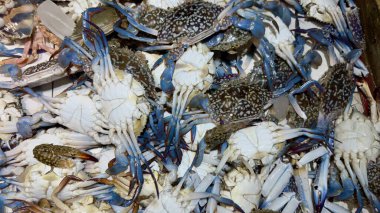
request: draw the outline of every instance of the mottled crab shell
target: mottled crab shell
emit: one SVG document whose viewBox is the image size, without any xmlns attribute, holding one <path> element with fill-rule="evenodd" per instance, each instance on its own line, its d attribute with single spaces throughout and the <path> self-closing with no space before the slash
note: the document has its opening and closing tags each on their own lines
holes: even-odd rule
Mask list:
<svg viewBox="0 0 380 213">
<path fill-rule="evenodd" d="M 353 66 L 346 63 L 335 64 L 329 71 L 325 73 L 325 75 L 321 77 L 320 82 L 325 91 L 323 93 L 321 97 L 322 104 L 321 108 L 322 112 L 332 120 L 335 120 L 343 111 L 349 102 L 349 100 L 353 93 L 356 85 L 354 80 L 353 73 Z"/>
<path fill-rule="evenodd" d="M 117 69 L 124 70 L 128 73 L 131 73 L 134 79 L 136 79 L 144 88 L 148 97 L 155 99 L 157 98 L 153 76 L 150 69 L 149 70 L 148 62 L 145 57 L 141 52 L 136 52 L 136 53 L 127 48 L 126 46 L 121 49 L 117 43 L 119 41 L 116 39 L 108 42 L 111 48 L 110 54 L 113 64 Z"/>
<path fill-rule="evenodd" d="M 359 9 L 357 8 L 353 9 L 347 9 L 348 11 L 346 15 L 347 24 L 350 29 L 351 30 L 354 41 L 362 48 L 365 48 L 365 38 L 362 27 L 359 15 Z"/>
<path fill-rule="evenodd" d="M 268 89 L 257 84 L 250 82 L 248 76 L 247 78 L 241 79 L 232 80 L 221 85 L 220 88 L 214 91 L 209 94 L 209 112 L 212 118 L 218 123 L 224 124 L 229 123 L 235 121 L 246 119 L 258 119 L 264 117 L 264 107 L 269 101 L 272 97 L 272 92 Z"/>
<path fill-rule="evenodd" d="M 380 177 L 380 164 L 378 161 L 377 163 L 375 162 L 370 161 L 368 164 L 368 181 L 369 187 L 374 193 L 377 197 L 380 197 L 380 181 L 378 181 Z"/>
<path fill-rule="evenodd" d="M 171 42 L 180 40 L 184 38 L 189 38 L 197 35 L 201 32 L 212 27 L 214 22 L 220 13 L 223 9 L 223 7 L 207 2 L 196 0 L 197 1 L 189 2 L 185 3 L 177 7 L 170 9 L 166 11 L 161 9 L 156 9 L 150 10 L 142 16 L 140 18 L 140 22 L 143 24 L 147 24 L 147 26 L 152 27 L 158 30 L 157 40 L 164 41 L 169 41 Z"/>
<path fill-rule="evenodd" d="M 251 43 L 250 43 L 252 36 L 250 32 L 239 29 L 233 26 L 229 28 L 224 32 L 224 36 L 223 38 L 219 44 L 215 46 L 210 48 L 211 50 L 224 51 L 235 51 L 240 52 L 239 49 L 242 48 L 248 47 Z"/>
<path fill-rule="evenodd" d="M 292 126 L 293 127 L 298 128 L 303 127 L 310 128 L 317 123 L 318 119 L 320 103 L 320 99 L 316 97 L 312 97 L 305 93 L 300 93 L 302 94 L 297 94 L 295 97 L 297 101 L 297 102 L 301 108 L 305 113 L 307 117 L 307 119 L 305 120 L 296 114 L 293 108 L 291 107 L 289 108 L 293 111 L 287 115 L 288 124 Z"/>
</svg>

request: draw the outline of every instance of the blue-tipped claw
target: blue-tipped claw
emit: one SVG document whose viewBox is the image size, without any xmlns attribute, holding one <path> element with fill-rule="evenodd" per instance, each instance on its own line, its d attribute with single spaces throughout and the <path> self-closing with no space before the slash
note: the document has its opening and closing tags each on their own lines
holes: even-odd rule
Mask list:
<svg viewBox="0 0 380 213">
<path fill-rule="evenodd" d="M 201 93 L 193 97 L 188 106 L 194 108 L 203 109 L 204 111 L 208 111 L 209 105 L 209 100 L 207 96 L 207 95 Z"/>
<path fill-rule="evenodd" d="M 275 15 L 279 17 L 284 22 L 286 26 L 290 26 L 292 14 L 288 7 L 285 6 L 285 5 L 278 1 L 268 1 L 263 5 L 265 9 L 269 10 Z"/>
<path fill-rule="evenodd" d="M 264 65 L 264 70 L 267 80 L 269 88 L 270 88 L 273 92 L 274 88 L 272 81 L 272 78 L 276 71 L 275 63 L 274 60 L 276 56 L 275 55 L 274 47 L 268 42 L 266 38 L 262 38 L 260 41 L 260 43 L 258 49 L 260 54 L 263 59 Z"/>
<path fill-rule="evenodd" d="M 116 157 L 116 160 L 113 166 L 112 166 L 106 170 L 106 173 L 110 175 L 116 175 L 128 169 L 128 167 L 130 164 L 130 162 L 128 158 L 122 153 L 117 153 L 115 157 Z"/>
<path fill-rule="evenodd" d="M 321 65 L 323 60 L 322 59 L 321 55 L 316 51 L 314 50 L 310 50 L 312 51 L 308 51 L 302 59 L 300 63 L 301 66 L 306 67 L 312 65 L 317 67 Z"/>
<path fill-rule="evenodd" d="M 173 84 L 172 82 L 172 78 L 174 73 L 175 65 L 174 61 L 173 61 L 169 59 L 166 62 L 166 68 L 162 74 L 160 83 L 162 91 L 163 91 L 168 94 L 172 93 L 174 90 L 175 89 Z"/>
<path fill-rule="evenodd" d="M 339 182 L 336 169 L 334 168 L 330 168 L 330 173 L 328 181 L 328 188 L 327 197 L 336 197 L 343 192 L 343 188 L 341 184 Z"/>
<path fill-rule="evenodd" d="M 333 180 L 329 179 L 328 186 L 327 198 L 328 197 L 335 197 L 341 194 L 343 190 L 343 189 L 339 182 L 337 182 Z"/>
<path fill-rule="evenodd" d="M 261 19 L 258 18 L 254 20 L 245 19 L 241 19 L 234 17 L 232 17 L 237 19 L 233 19 L 233 22 L 232 22 L 234 26 L 239 28 L 245 30 L 249 31 L 255 38 L 260 39 L 264 37 L 265 31 L 265 26 Z"/>
</svg>

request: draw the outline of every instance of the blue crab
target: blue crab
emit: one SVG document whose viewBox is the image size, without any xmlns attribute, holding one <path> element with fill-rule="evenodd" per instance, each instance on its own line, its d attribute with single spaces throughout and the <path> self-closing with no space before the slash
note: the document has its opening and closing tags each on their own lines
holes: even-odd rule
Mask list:
<svg viewBox="0 0 380 213">
<path fill-rule="evenodd" d="M 256 38 L 261 39 L 264 34 L 264 26 L 260 17 L 256 17 L 252 19 L 248 19 L 239 15 L 235 15 L 235 11 L 241 8 L 243 9 L 251 6 L 255 3 L 251 1 L 243 1 L 239 2 L 234 0 L 227 4 L 226 8 L 207 2 L 197 1 L 186 3 L 166 11 L 161 9 L 150 9 L 143 11 L 142 15 L 137 11 L 130 8 L 123 8 L 115 2 L 104 2 L 114 7 L 126 17 L 129 25 L 127 29 L 121 28 L 121 20 L 115 25 L 114 29 L 123 38 L 129 38 L 153 44 L 158 45 L 144 48 L 142 49 L 147 51 L 158 50 L 170 50 L 165 56 L 156 63 L 161 63 L 165 58 L 167 67 L 161 77 L 161 87 L 163 91 L 170 92 L 174 90 L 172 82 L 172 78 L 175 66 L 175 62 L 183 53 L 186 48 L 203 40 L 222 30 L 227 29 L 232 26 L 248 31 Z M 139 31 L 155 36 L 155 38 L 138 36 Z"/>
<path fill-rule="evenodd" d="M 147 96 L 143 87 L 138 80 L 149 84 L 149 75 L 145 71 L 149 72 L 149 70 L 143 70 L 148 67 L 142 63 L 144 59 L 141 55 L 137 55 L 125 48 L 115 51 L 111 54 L 108 42 L 102 30 L 91 22 L 85 20 L 83 35 L 87 50 L 67 37 L 63 43 L 67 48 L 65 49 L 67 58 L 63 58 L 61 62 L 68 64 L 72 63 L 85 66 L 93 73 L 93 90 L 94 94 L 89 96 L 74 96 L 79 100 L 75 101 L 69 98 L 58 100 L 53 100 L 53 102 L 63 104 L 52 105 L 52 100 L 48 101 L 43 97 L 29 89 L 25 90 L 37 98 L 47 107 L 51 113 L 58 115 L 54 118 L 49 115 L 47 122 L 60 123 L 72 128 L 75 123 L 84 123 L 81 121 L 77 122 L 67 121 L 62 117 L 68 109 L 74 110 L 70 106 L 78 105 L 72 113 L 78 113 L 82 116 L 82 111 L 95 113 L 100 119 L 90 125 L 92 130 L 94 130 L 96 135 L 107 138 L 117 147 L 116 151 L 116 163 L 112 170 L 108 172 L 112 174 L 117 174 L 129 168 L 133 176 L 137 181 L 139 186 L 132 198 L 126 205 L 131 204 L 137 197 L 143 184 L 142 174 L 144 165 L 151 172 L 148 162 L 143 155 L 137 138 L 144 128 L 150 111 L 150 107 Z M 121 62 L 116 58 L 111 58 L 112 56 L 117 57 L 127 57 L 128 59 Z M 74 119 L 80 120 L 83 117 L 79 116 Z M 111 42 L 115 49 L 118 47 L 112 42 Z M 83 104 L 82 100 L 86 100 L 86 104 Z M 134 76 L 139 79 L 135 80 Z M 129 55 L 122 55 L 125 53 Z"/>
<path fill-rule="evenodd" d="M 319 81 L 324 90 L 317 99 L 317 101 L 302 99 L 301 100 L 311 101 L 318 104 L 318 116 L 317 120 L 314 120 L 316 115 L 312 113 L 315 126 L 308 127 L 307 131 L 320 136 L 314 138 L 318 140 L 313 143 L 307 143 L 305 149 L 305 143 L 298 143 L 290 150 L 297 152 L 307 150 L 317 142 L 322 140 L 332 151 L 333 143 L 333 132 L 329 129 L 333 124 L 334 121 L 343 113 L 347 106 L 356 86 L 353 74 L 353 64 L 361 54 L 361 50 L 354 50 L 344 58 L 348 61 L 339 63 L 331 67 Z M 313 156 L 313 160 L 319 157 L 322 157 L 322 163 L 319 168 L 314 189 L 314 198 L 318 210 L 322 209 L 322 208 L 327 196 L 327 179 L 329 160 L 330 158 L 329 153 L 323 152 L 315 152 L 316 156 Z M 297 105 L 294 99 L 294 94 L 299 94 L 305 91 L 308 86 L 304 85 L 289 94 L 289 98 L 293 99 L 292 104 L 295 110 L 302 118 L 306 119 L 307 117 L 305 113 Z"/>
</svg>

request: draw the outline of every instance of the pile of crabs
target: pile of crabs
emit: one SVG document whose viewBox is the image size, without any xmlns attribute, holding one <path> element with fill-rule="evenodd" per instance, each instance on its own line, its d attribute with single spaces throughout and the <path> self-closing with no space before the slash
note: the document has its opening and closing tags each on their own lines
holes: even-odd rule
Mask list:
<svg viewBox="0 0 380 213">
<path fill-rule="evenodd" d="M 380 124 L 376 101 L 366 80 L 369 72 L 360 58 L 365 45 L 358 9 L 352 0 L 219 0 L 144 0 L 140 2 L 101 0 L 64 2 L 17 0 L 0 0 L 0 7 L 0 182 L 0 212 L 271 212 L 380 212 L 379 164 L 380 150 Z"/>
</svg>

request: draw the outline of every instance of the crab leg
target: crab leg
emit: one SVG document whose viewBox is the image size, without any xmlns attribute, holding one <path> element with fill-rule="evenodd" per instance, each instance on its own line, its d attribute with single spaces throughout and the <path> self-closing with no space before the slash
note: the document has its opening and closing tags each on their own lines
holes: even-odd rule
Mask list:
<svg viewBox="0 0 380 213">
<path fill-rule="evenodd" d="M 263 185 L 262 189 L 262 193 L 265 198 L 266 196 L 265 200 L 262 204 L 262 206 L 266 206 L 280 195 L 288 183 L 293 174 L 293 169 L 291 165 L 289 164 L 283 164 L 282 162 L 283 166 L 276 173 L 273 171 L 266 180 Z M 269 180 L 273 180 L 273 182 L 271 181 L 267 181 Z M 277 165 L 276 168 L 277 170 Z M 264 188 L 265 185 L 265 190 Z"/>
<path fill-rule="evenodd" d="M 297 188 L 297 191 L 302 201 L 301 204 L 301 208 L 307 210 L 305 211 L 314 212 L 314 207 L 312 195 L 309 183 L 308 171 L 306 166 L 301 166 L 303 167 L 294 170 L 294 176 Z"/>
<path fill-rule="evenodd" d="M 327 200 L 326 200 L 324 205 L 324 209 L 325 208 L 332 212 L 337 213 L 348 213 L 351 212 L 347 209 L 341 206 L 334 203 L 330 202 Z"/>
<path fill-rule="evenodd" d="M 68 176 L 67 175 L 53 191 L 52 195 L 51 196 L 52 201 L 61 209 L 67 212 L 71 212 L 71 209 L 59 199 L 58 198 L 57 196 L 60 191 L 68 184 L 70 180 L 81 181 L 83 180 L 75 176 L 71 175 Z"/>
<path fill-rule="evenodd" d="M 357 181 L 355 173 L 352 171 L 350 163 L 349 155 L 348 153 L 344 153 L 343 156 L 344 164 L 347 169 L 352 181 L 355 188 L 355 190 L 357 194 L 357 199 L 359 204 L 358 211 L 360 212 L 364 205 L 364 202 L 362 197 L 361 194 Z"/>
<path fill-rule="evenodd" d="M 217 207 L 217 201 L 213 198 L 209 198 L 208 201 L 206 209 L 207 212 L 215 212 Z M 216 177 L 214 181 L 214 184 L 211 193 L 216 194 L 220 194 L 220 189 L 221 181 L 219 177 Z"/>
<path fill-rule="evenodd" d="M 312 161 L 324 155 L 329 153 L 329 149 L 328 151 L 325 147 L 322 146 L 307 153 L 297 162 L 297 166 L 300 167 L 302 167 Z"/>
<path fill-rule="evenodd" d="M 300 202 L 294 195 L 285 207 L 281 212 L 284 213 L 291 213 L 296 212 L 296 210 L 298 207 L 300 203 Z"/>
<path fill-rule="evenodd" d="M 277 212 L 278 212 L 292 199 L 295 195 L 295 193 L 293 192 L 284 192 L 281 196 L 272 201 L 268 206 L 264 207 L 266 209 L 271 210 Z"/>
</svg>

